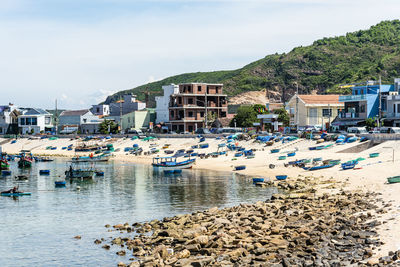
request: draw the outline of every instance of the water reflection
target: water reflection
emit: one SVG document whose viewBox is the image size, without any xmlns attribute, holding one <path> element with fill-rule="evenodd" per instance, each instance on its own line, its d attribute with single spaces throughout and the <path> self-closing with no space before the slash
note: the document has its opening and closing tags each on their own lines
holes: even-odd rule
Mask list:
<svg viewBox="0 0 400 267">
<path fill-rule="evenodd" d="M 201 210 L 216 206 L 223 207 L 245 202 L 251 202 L 268 199 L 274 190 L 254 187 L 250 181 L 230 173 L 218 173 L 214 171 L 184 170 L 180 175 L 166 175 L 162 172 L 154 171 L 151 166 L 135 165 L 131 163 L 115 162 L 98 164 L 97 168 L 105 173 L 104 177 L 97 177 L 91 182 L 77 182 L 69 183 L 63 188 L 56 188 L 54 182 L 64 176 L 64 172 L 67 168 L 65 160 L 59 159 L 53 162 L 45 162 L 35 163 L 31 169 L 23 170 L 18 169 L 16 161 L 11 163 L 12 176 L 0 177 L 0 191 L 11 188 L 15 185 L 19 185 L 21 190 L 32 192 L 32 196 L 14 198 L 0 197 L 0 267 L 13 265 L 24 266 L 32 265 L 37 266 L 55 265 L 64 266 L 98 265 L 105 266 L 113 265 L 121 259 L 113 253 L 105 251 L 92 243 L 94 239 L 111 235 L 106 232 L 104 225 L 128 222 L 145 221 Z M 14 175 L 27 175 L 31 178 L 26 181 L 16 181 Z M 40 169 L 50 169 L 50 175 L 46 176 L 39 175 Z M 76 235 L 83 235 L 81 240 L 72 239 Z"/>
</svg>

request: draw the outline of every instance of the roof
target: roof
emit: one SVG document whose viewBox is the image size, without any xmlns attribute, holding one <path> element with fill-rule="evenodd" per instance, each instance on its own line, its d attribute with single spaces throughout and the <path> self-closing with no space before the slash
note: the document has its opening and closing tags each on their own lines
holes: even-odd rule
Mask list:
<svg viewBox="0 0 400 267">
<path fill-rule="evenodd" d="M 89 112 L 89 109 L 85 109 L 81 110 L 70 110 L 64 111 L 59 115 L 62 116 L 81 116 Z"/>
<path fill-rule="evenodd" d="M 25 115 L 50 115 L 50 113 L 42 109 L 38 108 L 29 108 L 26 113 L 22 114 Z"/>
<path fill-rule="evenodd" d="M 299 98 L 306 104 L 340 104 L 339 99 L 339 95 L 298 95 Z"/>
</svg>

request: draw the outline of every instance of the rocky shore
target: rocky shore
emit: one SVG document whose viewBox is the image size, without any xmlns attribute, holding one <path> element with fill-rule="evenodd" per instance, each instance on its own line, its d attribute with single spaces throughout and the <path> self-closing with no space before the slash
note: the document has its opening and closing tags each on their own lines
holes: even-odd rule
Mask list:
<svg viewBox="0 0 400 267">
<path fill-rule="evenodd" d="M 273 196 L 271 200 L 221 209 L 216 208 L 163 219 L 162 221 L 156 220 L 146 223 L 122 224 L 112 226 L 116 231 L 125 232 L 124 237 L 118 237 L 108 241 L 103 239 L 94 241 L 106 249 L 115 246 L 121 247 L 117 255 L 132 255 L 129 263 L 120 262 L 118 266 L 289 266 L 328 266 L 371 265 L 384 266 L 395 263 L 400 256 L 400 251 L 391 253 L 387 256 L 379 259 L 373 259 L 373 250 L 381 245 L 376 229 L 381 223 L 378 218 L 390 208 L 390 204 L 384 203 L 377 193 L 358 193 L 342 191 L 338 194 L 317 196 L 313 194 L 278 194 Z"/>
</svg>

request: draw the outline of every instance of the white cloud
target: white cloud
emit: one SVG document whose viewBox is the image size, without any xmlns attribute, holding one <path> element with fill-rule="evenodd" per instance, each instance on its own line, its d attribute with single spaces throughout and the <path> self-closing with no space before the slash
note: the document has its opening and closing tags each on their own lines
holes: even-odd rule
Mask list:
<svg viewBox="0 0 400 267">
<path fill-rule="evenodd" d="M 0 71 L 2 75 L 0 82 L 0 91 L 3 103 L 11 101 L 18 105 L 52 107 L 55 98 L 60 98 L 60 108 L 82 108 L 105 100 L 106 96 L 119 90 L 131 88 L 154 80 L 158 77 L 165 77 L 186 72 L 207 71 L 237 68 L 270 54 L 277 52 L 288 52 L 295 46 L 311 44 L 315 39 L 343 34 L 349 31 L 364 29 L 383 20 L 397 18 L 400 5 L 397 1 L 389 0 L 377 2 L 370 0 L 339 1 L 305 0 L 228 1 L 218 0 L 209 2 L 220 3 L 215 5 L 201 5 L 202 1 L 193 1 L 200 4 L 192 6 L 190 1 L 165 1 L 183 3 L 174 9 L 163 9 L 156 6 L 152 9 L 138 12 L 132 11 L 100 19 L 95 22 L 78 20 L 60 20 L 53 18 L 36 18 L 22 19 L 0 18 L 0 34 L 7 37 L 0 43 Z M 108 2 L 123 3 L 127 0 L 109 0 Z M 10 4 L 9 8 L 19 8 Z"/>
</svg>

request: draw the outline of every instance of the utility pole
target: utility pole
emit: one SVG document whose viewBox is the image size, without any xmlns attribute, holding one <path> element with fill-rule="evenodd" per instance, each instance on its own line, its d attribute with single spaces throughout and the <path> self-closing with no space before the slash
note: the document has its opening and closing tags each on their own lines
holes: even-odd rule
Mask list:
<svg viewBox="0 0 400 267">
<path fill-rule="evenodd" d="M 57 98 L 55 101 L 55 120 L 54 118 L 55 126 L 55 131 L 57 135 L 58 133 L 58 111 L 57 102 Z"/>
<path fill-rule="evenodd" d="M 381 76 L 379 76 L 379 106 L 378 121 L 378 128 L 380 128 L 381 120 L 381 108 L 382 110 L 381 103 Z"/>
<path fill-rule="evenodd" d="M 328 119 L 329 117 L 328 124 L 330 126 L 328 126 L 330 129 L 331 121 L 331 116 L 332 112 L 330 107 L 330 103 L 328 103 L 328 109 L 329 115 Z"/>
<path fill-rule="evenodd" d="M 299 120 L 298 107 L 299 103 L 298 88 L 298 84 L 296 81 L 296 126 L 297 132 L 299 128 L 298 123 L 299 125 Z"/>
<path fill-rule="evenodd" d="M 122 128 L 123 130 L 122 125 L 122 99 L 120 99 L 119 103 L 120 101 L 120 119 L 119 117 L 120 125 L 120 133 L 122 133 Z"/>
<path fill-rule="evenodd" d="M 208 103 L 207 100 L 207 96 L 208 86 L 206 86 L 205 95 L 205 128 L 208 128 L 208 112 L 207 107 Z"/>
</svg>

